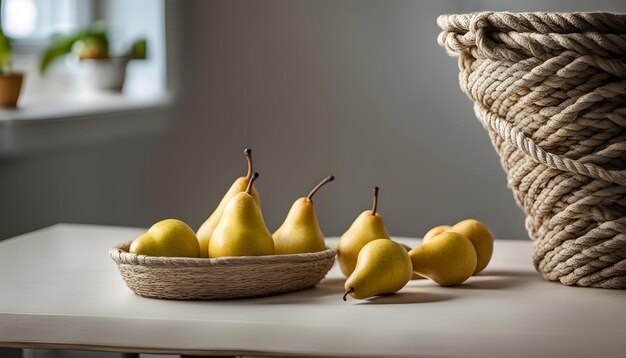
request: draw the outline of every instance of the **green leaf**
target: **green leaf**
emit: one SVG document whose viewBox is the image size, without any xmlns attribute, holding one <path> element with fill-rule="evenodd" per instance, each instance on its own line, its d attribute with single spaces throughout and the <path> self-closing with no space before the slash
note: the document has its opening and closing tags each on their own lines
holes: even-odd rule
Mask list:
<svg viewBox="0 0 626 358">
<path fill-rule="evenodd" d="M 72 50 L 80 59 L 91 58 L 109 58 L 109 46 L 108 39 L 105 35 L 97 33 L 82 34 L 73 45 Z"/>
<path fill-rule="evenodd" d="M 76 46 L 75 51 L 79 52 L 89 46 L 89 50 L 97 49 L 101 56 L 108 57 L 108 48 L 107 25 L 103 22 L 95 22 L 84 30 L 72 35 L 67 35 L 57 34 L 52 37 L 51 44 L 44 51 L 41 58 L 39 68 L 41 73 L 44 73 L 49 67 L 52 62 L 59 58 L 72 52 L 75 44 L 80 42 L 80 46 Z"/>
<path fill-rule="evenodd" d="M 45 72 L 49 66 L 54 60 L 71 52 L 73 44 L 77 41 L 77 36 L 54 35 L 53 37 L 51 45 L 45 50 L 41 58 L 39 68 L 41 73 Z"/>
<path fill-rule="evenodd" d="M 7 37 L 0 30 L 0 72 L 9 72 L 11 65 L 12 49 L 11 40 Z"/>
<path fill-rule="evenodd" d="M 129 59 L 144 60 L 146 59 L 147 51 L 147 41 L 144 37 L 143 39 L 136 40 L 131 46 L 128 52 Z"/>
</svg>

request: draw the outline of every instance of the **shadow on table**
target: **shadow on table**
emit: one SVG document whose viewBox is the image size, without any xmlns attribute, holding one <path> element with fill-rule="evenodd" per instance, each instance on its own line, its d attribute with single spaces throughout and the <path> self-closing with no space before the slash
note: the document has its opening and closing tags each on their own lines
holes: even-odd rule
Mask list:
<svg viewBox="0 0 626 358">
<path fill-rule="evenodd" d="M 295 304 L 318 301 L 319 299 L 327 297 L 335 297 L 338 303 L 341 303 L 344 292 L 344 278 L 331 278 L 323 280 L 320 284 L 315 287 L 296 292 L 262 298 L 258 300 L 255 304 Z M 377 296 L 363 300 L 357 300 L 352 298 L 348 298 L 349 301 L 357 302 L 355 304 L 410 304 L 434 302 L 446 301 L 454 298 L 454 296 L 446 294 L 420 291 L 401 291 L 394 294 Z"/>
<path fill-rule="evenodd" d="M 461 297 L 454 291 L 461 290 L 488 290 L 503 289 L 523 286 L 535 280 L 542 281 L 540 275 L 534 272 L 498 271 L 487 271 L 469 279 L 461 285 L 448 287 L 441 287 L 429 280 L 414 280 L 414 289 L 405 289 L 395 294 L 378 296 L 364 300 L 359 300 L 357 304 L 413 304 L 445 301 Z M 338 302 L 342 300 L 345 278 L 327 278 L 314 287 L 295 292 L 254 299 L 256 304 L 295 304 L 318 301 L 326 297 L 336 297 Z M 425 291 L 428 286 L 432 286 L 437 292 Z M 449 292 L 442 293 L 443 289 Z"/>
<path fill-rule="evenodd" d="M 314 287 L 295 292 L 261 298 L 254 304 L 296 304 L 306 302 L 312 302 L 324 297 L 336 296 L 340 301 L 344 292 L 343 285 L 345 280 L 338 278 L 329 278 L 323 280 L 321 283 Z"/>
<path fill-rule="evenodd" d="M 476 275 L 476 277 L 487 276 L 497 276 L 520 277 L 525 277 L 530 278 L 535 277 L 540 278 L 540 274 L 535 271 L 527 272 L 529 271 L 518 271 L 496 270 L 492 270 L 488 269 Z"/>
<path fill-rule="evenodd" d="M 532 272 L 487 271 L 471 278 L 463 284 L 451 287 L 452 289 L 502 289 L 518 287 L 526 285 L 534 280 L 541 281 L 541 277 L 538 273 Z"/>
<path fill-rule="evenodd" d="M 454 299 L 455 297 L 451 295 L 439 293 L 425 292 L 403 292 L 401 291 L 394 294 L 377 296 L 366 299 L 358 302 L 359 305 L 376 304 L 412 304 L 436 302 L 440 302 Z"/>
</svg>

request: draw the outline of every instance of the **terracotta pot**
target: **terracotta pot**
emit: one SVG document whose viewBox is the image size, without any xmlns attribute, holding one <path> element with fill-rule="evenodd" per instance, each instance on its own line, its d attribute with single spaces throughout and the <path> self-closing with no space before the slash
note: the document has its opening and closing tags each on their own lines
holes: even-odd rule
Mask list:
<svg viewBox="0 0 626 358">
<path fill-rule="evenodd" d="M 0 107 L 9 107 L 13 108 L 17 106 L 17 103 L 20 93 L 24 76 L 22 73 L 14 73 L 10 74 L 0 74 Z"/>
</svg>

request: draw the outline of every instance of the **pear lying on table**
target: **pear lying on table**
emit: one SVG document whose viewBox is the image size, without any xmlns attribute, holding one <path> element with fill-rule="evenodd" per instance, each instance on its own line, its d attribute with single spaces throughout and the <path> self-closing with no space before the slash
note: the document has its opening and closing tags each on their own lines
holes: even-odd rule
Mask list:
<svg viewBox="0 0 626 358">
<path fill-rule="evenodd" d="M 345 302 L 347 295 L 359 299 L 363 299 L 369 297 L 378 295 L 395 293 L 401 289 L 408 283 L 411 278 L 413 271 L 411 260 L 407 251 L 402 245 L 388 239 L 377 239 L 366 244 L 359 252 L 355 269 L 345 282 L 344 287 L 346 291 L 343 298 Z"/>
<path fill-rule="evenodd" d="M 198 241 L 200 245 L 200 249 L 202 257 L 208 257 L 208 244 L 213 232 L 217 226 L 223 214 L 224 209 L 230 200 L 238 193 L 243 192 L 246 188 L 252 175 L 252 150 L 248 148 L 243 152 L 246 156 L 248 164 L 248 171 L 246 176 L 237 178 L 222 199 L 216 209 L 200 227 L 197 232 Z M 259 196 L 255 188 L 252 188 L 250 195 L 251 195 L 260 207 L 260 201 Z"/>
<path fill-rule="evenodd" d="M 472 244 L 466 237 L 461 234 L 451 231 L 447 231 L 432 238 L 409 252 L 409 255 L 412 262 L 413 271 L 422 276 L 430 279 L 442 286 L 450 286 L 460 284 L 472 276 L 476 267 L 477 258 L 476 253 Z"/>
<path fill-rule="evenodd" d="M 479 221 L 474 219 L 466 219 L 452 226 L 446 225 L 441 225 L 433 228 L 426 233 L 422 239 L 422 243 L 425 243 L 433 237 L 448 231 L 453 231 L 461 234 L 468 238 L 474 247 L 477 257 L 477 264 L 474 275 L 479 273 L 485 269 L 491 258 L 493 251 L 493 247 L 494 237 L 489 228 Z"/>
<path fill-rule="evenodd" d="M 361 213 L 346 232 L 339 238 L 337 260 L 341 270 L 346 277 L 350 276 L 356 267 L 357 258 L 361 249 L 370 242 L 377 239 L 391 239 L 385 227 L 383 218 L 377 211 L 379 187 L 375 187 L 373 191 L 373 205 L 371 210 L 367 210 Z"/>
<path fill-rule="evenodd" d="M 451 225 L 441 225 L 431 229 L 424 235 L 422 239 L 422 243 L 424 243 L 431 239 L 431 238 L 451 229 Z"/>
<path fill-rule="evenodd" d="M 326 250 L 324 236 L 319 226 L 312 199 L 313 195 L 324 185 L 329 182 L 335 180 L 332 175 L 325 178 L 315 187 L 311 191 L 307 196 L 297 199 L 292 206 L 284 222 L 275 232 L 273 236 L 275 247 L 275 253 L 279 255 L 315 252 Z"/>
<path fill-rule="evenodd" d="M 274 241 L 264 222 L 260 208 L 251 193 L 253 182 L 259 177 L 257 172 L 250 179 L 244 192 L 237 193 L 228 203 L 225 208 L 220 221 L 213 233 L 208 245 L 208 253 L 211 258 L 230 256 L 251 256 L 274 255 Z"/>
<path fill-rule="evenodd" d="M 487 227 L 479 221 L 474 219 L 468 219 L 460 222 L 451 227 L 450 230 L 461 234 L 468 238 L 472 244 L 476 252 L 477 258 L 477 264 L 474 273 L 474 275 L 479 273 L 486 268 L 492 256 L 494 239 L 493 235 Z"/>
<path fill-rule="evenodd" d="M 422 243 L 424 243 L 431 239 L 431 238 L 449 230 L 452 227 L 449 225 L 441 225 L 431 229 L 424 235 L 422 239 Z M 413 277 L 413 279 L 419 279 L 426 278 L 414 272 Z M 409 251 L 411 250 L 410 248 Z"/>
<path fill-rule="evenodd" d="M 414 272 L 413 273 L 411 279 L 412 280 L 424 279 L 426 278 Z M 411 247 L 405 244 L 399 243 L 408 251 L 406 252 L 410 252 L 412 249 Z"/>
<path fill-rule="evenodd" d="M 132 243 L 129 250 L 130 253 L 153 256 L 186 257 L 200 257 L 200 250 L 198 241 L 193 231 L 188 225 L 181 221 L 176 219 L 167 219 L 158 222 L 151 226 L 146 233 L 136 238 Z"/>
</svg>

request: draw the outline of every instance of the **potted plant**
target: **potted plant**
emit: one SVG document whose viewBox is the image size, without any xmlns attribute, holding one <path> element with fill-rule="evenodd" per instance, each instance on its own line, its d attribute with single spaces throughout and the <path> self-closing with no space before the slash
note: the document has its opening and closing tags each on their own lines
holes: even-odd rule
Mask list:
<svg viewBox="0 0 626 358">
<path fill-rule="evenodd" d="M 14 72 L 12 68 L 12 45 L 10 40 L 0 28 L 0 107 L 16 107 L 18 99 L 20 94 L 24 76 L 23 73 Z"/>
<path fill-rule="evenodd" d="M 145 38 L 134 41 L 125 53 L 115 56 L 110 53 L 109 40 L 105 23 L 96 23 L 85 29 L 70 35 L 57 35 L 53 36 L 51 43 L 44 51 L 40 63 L 40 71 L 43 75 L 55 60 L 64 57 L 73 62 L 73 67 L 76 83 L 81 90 L 106 90 L 121 91 L 124 83 L 126 67 L 130 60 L 142 60 L 146 58 L 147 44 Z"/>
</svg>

